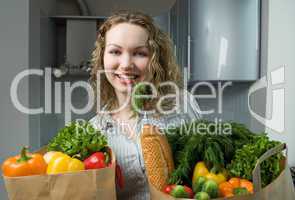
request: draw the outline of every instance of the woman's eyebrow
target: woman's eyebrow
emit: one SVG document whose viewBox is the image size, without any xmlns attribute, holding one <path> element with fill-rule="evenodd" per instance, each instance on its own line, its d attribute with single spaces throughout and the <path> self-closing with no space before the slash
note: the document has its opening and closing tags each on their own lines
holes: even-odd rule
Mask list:
<svg viewBox="0 0 295 200">
<path fill-rule="evenodd" d="M 148 48 L 148 46 L 146 45 L 142 45 L 137 47 L 134 49 L 144 48 Z"/>
<path fill-rule="evenodd" d="M 119 48 L 123 48 L 122 47 L 116 44 L 111 43 L 106 46 L 115 46 Z"/>
<path fill-rule="evenodd" d="M 121 46 L 113 43 L 111 43 L 106 46 L 115 46 L 119 48 L 123 48 Z M 137 47 L 134 48 L 137 49 L 142 48 L 146 48 L 149 46 L 145 45 L 141 45 Z"/>
</svg>

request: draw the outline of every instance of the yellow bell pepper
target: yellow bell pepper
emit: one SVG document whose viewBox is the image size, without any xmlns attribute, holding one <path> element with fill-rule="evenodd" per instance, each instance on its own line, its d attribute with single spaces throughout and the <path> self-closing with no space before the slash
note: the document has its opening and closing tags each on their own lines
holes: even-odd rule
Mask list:
<svg viewBox="0 0 295 200">
<path fill-rule="evenodd" d="M 204 162 L 202 161 L 201 161 L 197 163 L 194 168 L 193 179 L 194 180 L 198 179 L 197 178 L 197 177 L 202 176 L 206 176 L 209 172 Z"/>
<path fill-rule="evenodd" d="M 222 169 L 222 171 L 218 173 L 209 172 L 208 168 L 206 166 L 205 162 L 201 161 L 195 165 L 193 175 L 193 180 L 192 178 L 193 184 L 197 179 L 197 178 L 201 176 L 206 177 L 206 178 L 214 181 L 218 184 L 219 184 L 226 181 L 227 179 L 227 173 L 225 169 Z"/>
<path fill-rule="evenodd" d="M 69 156 L 60 152 L 54 152 L 53 155 L 50 156 L 50 158 L 47 169 L 47 174 L 55 174 L 69 172 L 73 172 L 83 170 L 85 169 L 84 164 L 83 162 L 75 158 L 72 158 Z"/>
</svg>

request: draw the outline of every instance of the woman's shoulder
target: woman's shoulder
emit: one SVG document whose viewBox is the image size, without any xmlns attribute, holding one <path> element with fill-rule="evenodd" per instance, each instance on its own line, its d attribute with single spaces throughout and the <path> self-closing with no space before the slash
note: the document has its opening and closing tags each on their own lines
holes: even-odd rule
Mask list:
<svg viewBox="0 0 295 200">
<path fill-rule="evenodd" d="M 104 114 L 100 113 L 98 113 L 90 119 L 89 122 L 94 128 L 99 129 L 103 131 L 105 131 L 109 129 L 112 125 L 112 120 L 110 119 L 109 118 L 107 114 L 103 113 Z"/>
<path fill-rule="evenodd" d="M 88 122 L 95 128 L 100 128 L 98 127 L 99 123 L 98 125 L 98 120 L 97 115 L 93 116 Z"/>
<path fill-rule="evenodd" d="M 90 124 L 96 129 L 102 130 L 104 128 L 102 126 L 103 122 L 102 124 L 101 119 L 96 113 L 96 115 L 92 117 L 89 121 Z"/>
</svg>

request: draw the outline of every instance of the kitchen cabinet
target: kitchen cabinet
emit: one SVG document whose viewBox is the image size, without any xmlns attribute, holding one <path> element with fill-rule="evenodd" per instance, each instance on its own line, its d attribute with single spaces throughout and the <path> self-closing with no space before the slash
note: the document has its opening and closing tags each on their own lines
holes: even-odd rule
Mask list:
<svg viewBox="0 0 295 200">
<path fill-rule="evenodd" d="M 187 38 L 188 34 L 188 1 L 186 0 L 177 0 L 172 8 L 171 7 L 170 14 L 170 37 L 172 38 L 174 45 L 174 51 L 177 58 L 178 64 L 183 67 L 187 67 L 188 63 L 187 54 L 188 56 L 188 42 Z"/>
<path fill-rule="evenodd" d="M 92 51 L 93 51 L 98 29 L 100 25 L 105 19 L 105 17 L 95 16 L 52 16 L 51 19 L 53 19 L 55 23 L 56 33 L 56 59 L 54 65 L 53 63 L 54 68 L 62 70 L 60 73 L 65 73 L 70 75 L 79 76 L 83 76 L 88 77 L 89 75 L 90 64 L 91 57 Z"/>
<path fill-rule="evenodd" d="M 178 0 L 171 10 L 171 35 L 174 41 L 178 61 L 181 66 L 187 68 L 189 81 L 191 82 L 198 81 L 256 81 L 259 77 L 259 69 L 260 61 L 259 57 L 260 47 L 260 0 Z"/>
</svg>

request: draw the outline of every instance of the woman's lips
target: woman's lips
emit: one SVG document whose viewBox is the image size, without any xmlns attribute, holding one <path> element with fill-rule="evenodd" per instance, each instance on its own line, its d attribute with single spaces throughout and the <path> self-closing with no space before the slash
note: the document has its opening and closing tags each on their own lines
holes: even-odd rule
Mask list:
<svg viewBox="0 0 295 200">
<path fill-rule="evenodd" d="M 131 74 L 133 75 L 129 74 L 131 75 L 121 74 L 114 74 L 116 77 L 120 82 L 120 83 L 125 84 L 133 84 L 138 80 L 140 76 L 139 75 Z"/>
</svg>

